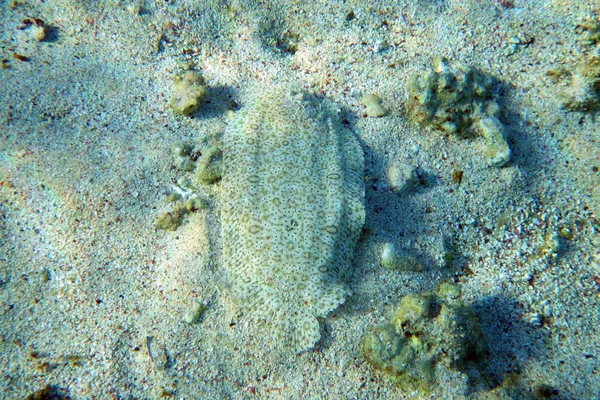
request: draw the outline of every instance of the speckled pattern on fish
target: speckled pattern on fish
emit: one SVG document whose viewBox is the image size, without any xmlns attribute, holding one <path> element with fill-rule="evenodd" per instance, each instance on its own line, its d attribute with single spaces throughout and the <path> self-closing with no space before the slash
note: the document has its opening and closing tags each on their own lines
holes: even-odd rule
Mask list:
<svg viewBox="0 0 600 400">
<path fill-rule="evenodd" d="M 285 86 L 263 91 L 237 113 L 224 134 L 224 168 L 222 206 L 222 231 L 224 264 L 232 291 L 245 313 L 254 321 L 265 320 L 269 325 L 277 349 L 299 352 L 312 348 L 320 338 L 318 317 L 323 317 L 343 303 L 349 292 L 346 282 L 350 275 L 353 255 L 364 221 L 364 162 L 362 150 L 356 138 L 339 123 L 337 108 L 331 101 L 303 93 L 295 93 Z"/>
</svg>

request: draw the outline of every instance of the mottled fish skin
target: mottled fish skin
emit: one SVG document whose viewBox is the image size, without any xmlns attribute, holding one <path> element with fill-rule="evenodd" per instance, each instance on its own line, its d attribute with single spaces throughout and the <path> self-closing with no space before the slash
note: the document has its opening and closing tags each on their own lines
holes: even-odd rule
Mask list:
<svg viewBox="0 0 600 400">
<path fill-rule="evenodd" d="M 253 101 L 238 112 L 227 128 L 223 140 L 224 171 L 221 215 L 224 265 L 232 292 L 247 316 L 256 321 L 265 320 L 273 334 L 274 347 L 298 353 L 312 348 L 321 336 L 317 317 L 323 317 L 343 303 L 350 291 L 345 282 L 350 278 L 353 254 L 365 219 L 364 202 L 364 162 L 362 150 L 356 138 L 340 125 L 337 107 L 331 102 L 305 94 L 292 92 L 288 87 L 277 87 L 258 94 Z"/>
</svg>

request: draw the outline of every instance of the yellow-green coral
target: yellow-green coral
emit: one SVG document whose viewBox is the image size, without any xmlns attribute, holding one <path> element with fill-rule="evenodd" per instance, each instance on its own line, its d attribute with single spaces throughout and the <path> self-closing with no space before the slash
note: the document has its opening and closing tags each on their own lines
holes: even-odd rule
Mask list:
<svg viewBox="0 0 600 400">
<path fill-rule="evenodd" d="M 434 61 L 434 68 L 421 75 L 416 74 L 410 77 L 407 84 L 409 94 L 408 107 L 411 116 L 418 123 L 429 125 L 440 130 L 463 137 L 467 137 L 479 134 L 487 139 L 487 161 L 489 165 L 497 167 L 503 166 L 509 161 L 511 152 L 505 138 L 503 125 L 499 119 L 499 108 L 492 92 L 493 78 L 471 67 L 455 62 L 451 62 L 444 58 L 439 58 Z"/>
<path fill-rule="evenodd" d="M 483 357 L 487 349 L 487 343 L 476 317 L 471 309 L 456 299 L 460 294 L 459 286 L 449 283 L 443 283 L 437 292 L 404 296 L 393 315 L 391 322 L 375 328 L 364 340 L 363 349 L 366 360 L 375 368 L 384 372 L 405 392 L 431 393 L 441 384 L 437 374 L 452 375 L 463 375 L 471 379 L 469 371 L 477 365 L 472 362 Z"/>
<path fill-rule="evenodd" d="M 158 229 L 174 231 L 182 224 L 186 215 L 197 210 L 205 208 L 206 206 L 205 202 L 198 198 L 193 198 L 183 202 L 177 202 L 173 210 L 161 213 L 157 219 L 155 224 Z"/>
<path fill-rule="evenodd" d="M 209 184 L 214 183 L 220 180 L 222 175 L 222 152 L 218 147 L 212 146 L 208 146 L 202 153 L 197 163 L 196 178 L 196 182 L 204 184 Z"/>
<path fill-rule="evenodd" d="M 435 376 L 431 360 L 423 360 L 418 357 L 417 350 L 420 346 L 413 341 L 404 338 L 398 334 L 394 325 L 390 324 L 386 324 L 375 328 L 373 332 L 364 339 L 363 347 L 365 355 L 370 364 L 377 369 L 381 370 L 390 376 L 391 380 L 407 392 L 418 391 L 424 393 L 429 393 L 431 388 L 434 384 Z"/>
<path fill-rule="evenodd" d="M 183 221 L 184 216 L 188 213 L 183 209 L 177 208 L 172 211 L 166 212 L 159 215 L 156 222 L 156 227 L 160 229 L 170 231 L 174 231 L 180 226 Z"/>
<path fill-rule="evenodd" d="M 204 79 L 200 73 L 196 71 L 187 71 L 187 72 L 176 77 L 174 81 L 175 88 L 175 92 L 169 103 L 170 107 L 177 113 L 184 115 L 189 115 L 196 111 L 200 105 L 206 93 L 206 88 Z"/>
</svg>

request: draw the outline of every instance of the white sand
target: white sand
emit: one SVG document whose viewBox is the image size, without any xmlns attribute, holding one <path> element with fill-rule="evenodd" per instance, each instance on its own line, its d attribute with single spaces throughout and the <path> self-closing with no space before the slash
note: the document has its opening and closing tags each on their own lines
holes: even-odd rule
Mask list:
<svg viewBox="0 0 600 400">
<path fill-rule="evenodd" d="M 435 289 L 440 280 L 453 277 L 463 285 L 463 298 L 475 308 L 491 343 L 487 371 L 498 386 L 504 378 L 518 376 L 525 393 L 542 384 L 555 388 L 560 399 L 600 399 L 599 333 L 600 255 L 599 251 L 600 155 L 600 122 L 591 115 L 561 110 L 555 88 L 545 74 L 553 65 L 574 65 L 583 51 L 573 28 L 594 10 L 587 1 L 513 0 L 515 8 L 504 8 L 499 1 L 386 1 L 375 7 L 371 1 L 208 1 L 180 0 L 112 1 L 22 0 L 0 2 L 0 59 L 6 59 L 0 72 L 0 387 L 3 398 L 21 398 L 49 384 L 73 398 L 157 398 L 171 392 L 174 398 L 402 398 L 404 393 L 363 360 L 360 342 L 371 326 L 385 321 L 404 294 Z M 366 150 L 368 236 L 359 244 L 351 286 L 355 294 L 323 323 L 323 337 L 317 349 L 284 363 L 273 363 L 260 346 L 255 327 L 245 325 L 221 282 L 218 186 L 204 188 L 212 207 L 194 214 L 175 232 L 157 231 L 153 224 L 160 212 L 166 210 L 165 193 L 184 173 L 172 168 L 171 144 L 182 141 L 216 141 L 226 125 L 225 113 L 234 103 L 242 107 L 254 87 L 279 80 L 297 81 L 337 102 Z M 499 79 L 500 101 L 514 157 L 508 166 L 501 169 L 486 167 L 483 139 L 459 140 L 411 124 L 404 112 L 406 77 L 422 70 L 439 54 L 478 67 Z M 206 102 L 193 119 L 174 115 L 167 107 L 174 76 L 191 63 L 202 69 L 210 87 Z M 385 170 L 394 159 L 421 166 L 430 184 L 407 194 L 394 194 L 386 184 Z M 391 241 L 419 256 L 428 268 L 423 272 L 391 272 L 378 265 L 382 244 Z M 377 93 L 391 112 L 383 118 L 363 118 L 362 95 Z M 182 318 L 196 299 L 210 304 L 201 322 L 190 327 Z M 564 226 L 574 234 L 555 254 L 547 252 L 547 240 Z M 40 18 L 51 28 L 46 41 L 35 41 L 33 25 L 22 28 L 24 18 Z M 278 38 L 299 36 L 295 55 L 277 50 Z M 509 56 L 504 55 L 511 36 L 536 39 Z M 453 184 L 452 171 L 464 170 L 462 184 Z M 374 52 L 382 39 L 391 44 L 387 52 Z M 507 219 L 504 227 L 495 227 L 500 216 Z M 13 53 L 29 57 L 29 62 L 13 58 Z M 454 255 L 449 266 L 444 259 L 449 250 Z M 351 10 L 357 18 L 344 21 Z"/>
</svg>

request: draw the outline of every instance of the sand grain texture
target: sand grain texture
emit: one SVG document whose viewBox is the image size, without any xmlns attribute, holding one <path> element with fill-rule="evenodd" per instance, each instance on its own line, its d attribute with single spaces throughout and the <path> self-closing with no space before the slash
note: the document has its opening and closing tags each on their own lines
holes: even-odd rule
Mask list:
<svg viewBox="0 0 600 400">
<path fill-rule="evenodd" d="M 598 1 L 535 0 L 487 1 L 465 0 L 315 1 L 128 0 L 0 1 L 0 250 L 0 391 L 2 398 L 22 399 L 49 385 L 73 399 L 141 398 L 214 399 L 371 399 L 416 398 L 364 361 L 361 343 L 373 326 L 389 321 L 402 297 L 433 291 L 447 279 L 461 284 L 461 300 L 474 309 L 491 348 L 485 366 L 491 389 L 513 384 L 516 398 L 530 398 L 533 393 L 559 393 L 553 399 L 600 399 L 599 317 L 600 303 L 600 120 L 597 114 L 563 110 L 558 87 L 546 73 L 561 66 L 576 71 L 582 57 L 599 49 L 584 44 L 576 26 L 599 16 Z M 265 342 L 252 320 L 243 321 L 241 314 L 260 321 L 261 312 L 240 314 L 233 296 L 222 289 L 221 190 L 217 185 L 197 187 L 196 194 L 208 207 L 188 216 L 175 233 L 155 229 L 158 216 L 174 205 L 166 201 L 174 187 L 194 180 L 194 173 L 179 170 L 170 150 L 175 143 L 220 144 L 232 108 L 241 116 L 251 110 L 256 88 L 274 84 L 295 81 L 303 90 L 331 100 L 343 109 L 343 125 L 359 138 L 365 161 L 365 227 L 348 274 L 324 288 L 349 286 L 353 294 L 318 324 L 321 337 L 316 348 L 279 363 L 261 353 Z M 485 138 L 460 139 L 424 129 L 407 118 L 407 78 L 425 71 L 438 56 L 490 73 L 512 159 L 501 169 L 485 165 Z M 201 72 L 207 87 L 206 97 L 191 116 L 176 115 L 169 107 L 174 78 L 191 69 Z M 391 244 L 422 262 L 422 272 L 381 268 L 384 245 Z M 435 398 L 485 398 L 486 394 L 447 376 Z M 319 100 L 301 117 L 285 114 L 290 125 L 308 124 L 328 133 L 327 113 L 319 114 Z M 389 113 L 379 118 L 370 117 L 360 99 L 376 93 Z M 199 322 L 190 325 L 183 317 L 197 303 L 209 305 Z M 168 361 L 149 357 L 148 336 Z M 398 190 L 398 175 L 407 170 L 408 190 Z M 45 39 L 36 39 L 36 17 L 44 22 Z M 323 311 L 314 306 L 308 315 L 312 328 Z"/>
</svg>

